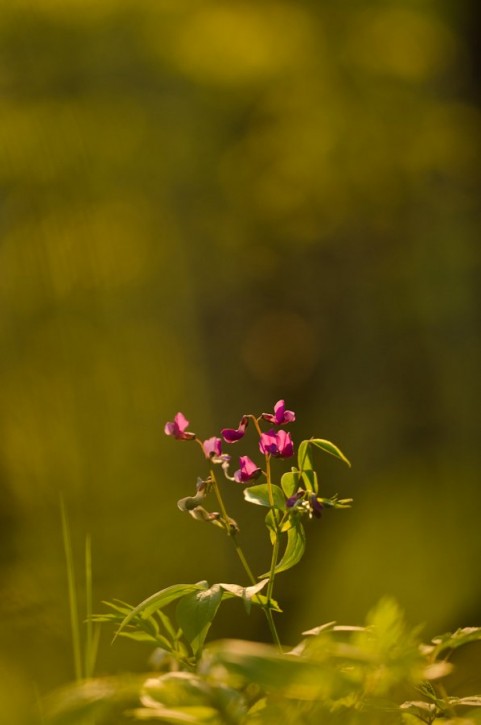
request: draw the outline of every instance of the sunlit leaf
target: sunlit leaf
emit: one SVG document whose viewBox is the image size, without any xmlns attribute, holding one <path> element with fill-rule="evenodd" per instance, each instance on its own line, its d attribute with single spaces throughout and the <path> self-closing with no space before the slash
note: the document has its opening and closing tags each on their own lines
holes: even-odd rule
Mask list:
<svg viewBox="0 0 481 725">
<path fill-rule="evenodd" d="M 248 613 L 250 612 L 251 604 L 254 603 L 260 605 L 261 601 L 257 595 L 266 585 L 268 581 L 268 577 L 255 585 L 244 587 L 234 584 L 226 584 L 222 583 L 218 585 L 227 593 L 240 598 L 244 601 L 245 606 Z"/>
<path fill-rule="evenodd" d="M 399 706 L 401 710 L 410 712 L 418 717 L 425 722 L 431 722 L 431 720 L 423 720 L 423 716 L 432 715 L 436 712 L 436 705 L 433 703 L 429 703 L 422 701 L 406 701 Z"/>
<path fill-rule="evenodd" d="M 455 706 L 459 705 L 471 707 L 481 707 L 481 696 L 468 696 L 464 697 L 452 697 L 448 698 L 448 701 L 451 706 Z"/>
<path fill-rule="evenodd" d="M 307 491 L 317 493 L 318 491 L 318 484 L 317 475 L 314 470 L 309 469 L 302 472 L 302 479 L 304 487 Z"/>
<path fill-rule="evenodd" d="M 146 676 L 123 675 L 124 676 L 89 679 L 63 688 L 51 694 L 43 703 L 45 722 L 51 725 L 86 725 L 97 721 L 95 716 L 99 715 L 98 722 L 106 722 L 106 716 L 111 716 L 107 722 L 122 721 L 122 711 L 138 704 L 138 698 Z"/>
<path fill-rule="evenodd" d="M 301 523 L 297 522 L 295 526 L 288 530 L 287 535 L 288 540 L 285 552 L 280 562 L 276 567 L 275 572 L 278 573 L 288 570 L 297 564 L 303 556 L 306 545 L 306 538 L 304 529 Z"/>
<path fill-rule="evenodd" d="M 132 711 L 132 715 L 136 720 L 145 721 L 159 720 L 165 723 L 215 723 L 219 722 L 218 717 L 219 713 L 216 709 L 206 706 L 189 706 L 179 707 L 175 709 L 164 707 L 160 705 L 155 708 L 137 708 Z"/>
<path fill-rule="evenodd" d="M 208 589 L 193 592 L 182 597 L 176 608 L 176 617 L 185 637 L 191 645 L 194 655 L 198 654 L 202 648 L 205 638 L 215 616 L 222 599 L 222 588 L 218 583 Z"/>
<path fill-rule="evenodd" d="M 281 694 L 283 698 L 290 698 L 310 700 L 331 695 L 333 683 L 338 680 L 339 674 L 332 668 L 330 669 L 322 663 L 308 661 L 304 658 L 293 655 L 283 655 L 271 646 L 258 643 L 236 640 L 229 640 L 209 645 L 208 650 L 214 664 L 219 663 L 231 673 L 244 678 L 248 682 L 253 682 L 269 691 L 276 691 Z"/>
<path fill-rule="evenodd" d="M 168 651 L 170 651 L 172 647 L 171 643 L 167 639 L 161 635 L 158 635 L 155 637 L 144 631 L 139 630 L 131 631 L 124 630 L 117 636 L 140 642 L 147 642 L 151 643 L 153 642 L 161 646 Z"/>
<path fill-rule="evenodd" d="M 271 506 L 269 494 L 269 487 L 267 483 L 248 487 L 243 490 L 245 500 L 251 503 L 263 506 Z M 272 492 L 273 505 L 276 508 L 284 511 L 286 507 L 286 501 L 282 490 L 278 485 L 271 484 L 270 488 Z"/>
<path fill-rule="evenodd" d="M 423 676 L 427 681 L 436 680 L 446 676 L 452 672 L 454 668 L 453 664 L 447 661 L 441 660 L 433 663 L 424 668 L 423 672 Z"/>
<path fill-rule="evenodd" d="M 200 582 L 196 584 L 179 584 L 168 587 L 152 595 L 143 601 L 129 612 L 120 625 L 118 630 L 114 638 L 129 624 L 136 615 L 142 614 L 149 615 L 157 610 L 166 606 L 172 602 L 193 592 L 205 590 L 208 588 L 207 582 Z"/>
<path fill-rule="evenodd" d="M 453 633 L 447 633 L 431 639 L 435 646 L 436 656 L 448 649 L 455 649 L 471 642 L 481 641 L 481 627 L 465 627 L 457 630 Z"/>
<path fill-rule="evenodd" d="M 171 621 L 167 615 L 161 610 L 157 610 L 156 615 L 158 617 L 168 634 L 175 640 L 177 634 L 175 629 Z"/>
<path fill-rule="evenodd" d="M 310 439 L 309 443 L 314 446 L 331 455 L 341 460 L 351 467 L 351 463 L 338 447 L 330 441 L 316 438 L 317 439 Z"/>
<path fill-rule="evenodd" d="M 287 545 L 283 557 L 277 565 L 275 569 L 276 574 L 289 569 L 296 565 L 300 560 L 304 554 L 306 543 L 306 538 L 304 528 L 300 522 L 296 522 L 287 532 Z M 269 572 L 259 575 L 262 577 L 269 576 Z"/>
<path fill-rule="evenodd" d="M 146 718 L 149 711 L 154 718 L 161 719 L 168 711 L 174 713 L 173 718 L 179 713 L 197 717 L 196 722 L 203 722 L 206 717 L 208 723 L 238 723 L 243 722 L 246 709 L 244 698 L 239 692 L 221 682 L 218 677 L 211 681 L 203 675 L 185 671 L 167 673 L 156 677 L 150 677 L 145 683 L 141 696 Z"/>
<path fill-rule="evenodd" d="M 259 592 L 264 588 L 268 581 L 268 578 L 266 578 L 258 583 L 254 585 L 247 587 L 243 587 L 239 585 L 234 584 L 230 584 L 220 583 L 219 586 L 226 591 L 234 595 L 243 599 L 251 599 Z"/>
<path fill-rule="evenodd" d="M 285 495 L 288 498 L 292 496 L 296 493 L 299 486 L 300 478 L 300 472 L 294 469 L 289 472 L 284 473 L 281 479 L 281 485 Z"/>
<path fill-rule="evenodd" d="M 298 451 L 298 466 L 301 471 L 309 470 L 313 470 L 313 464 L 311 454 L 310 446 L 311 440 L 303 440 L 299 446 Z"/>
</svg>

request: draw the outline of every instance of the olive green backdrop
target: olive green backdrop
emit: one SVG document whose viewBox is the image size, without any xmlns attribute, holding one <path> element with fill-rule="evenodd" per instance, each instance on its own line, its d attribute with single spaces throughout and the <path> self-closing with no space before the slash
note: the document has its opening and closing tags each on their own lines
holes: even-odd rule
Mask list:
<svg viewBox="0 0 481 725">
<path fill-rule="evenodd" d="M 302 564 L 279 580 L 278 595 L 286 612 L 279 624 L 285 642 L 294 642 L 301 631 L 331 619 L 357 624 L 382 593 L 396 595 L 412 623 L 427 622 L 426 634 L 481 622 L 479 442 L 480 373 L 479 264 L 480 117 L 470 36 L 474 18 L 469 2 L 324 0 L 217 2 L 210 0 L 17 0 L 0 11 L 0 396 L 0 477 L 1 691 L 11 723 L 31 697 L 72 678 L 66 579 L 58 500 L 62 494 L 69 512 L 77 566 L 81 572 L 85 534 L 92 534 L 95 604 L 117 597 L 134 603 L 176 581 L 244 581 L 242 572 L 222 533 L 181 514 L 175 500 L 191 493 L 197 475 L 205 473 L 196 449 L 163 437 L 163 424 L 181 409 L 201 438 L 238 423 L 242 413 L 268 411 L 281 396 L 298 414 L 293 439 L 316 435 L 334 440 L 354 462 L 352 472 L 331 460 L 324 460 L 325 493 L 355 497 L 352 511 L 331 513 L 308 527 L 309 549 Z M 269 554 L 259 511 L 241 505 L 241 490 L 232 485 L 227 495 L 248 552 L 262 570 Z M 148 649 L 125 642 L 109 645 L 111 632 L 103 633 L 97 672 L 147 667 Z M 262 616 L 246 619 L 233 602 L 214 629 L 214 636 L 268 637 Z"/>
</svg>

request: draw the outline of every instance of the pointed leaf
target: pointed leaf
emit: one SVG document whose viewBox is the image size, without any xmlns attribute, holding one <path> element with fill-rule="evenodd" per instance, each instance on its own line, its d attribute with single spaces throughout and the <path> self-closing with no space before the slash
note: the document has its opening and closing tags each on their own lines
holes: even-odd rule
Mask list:
<svg viewBox="0 0 481 725">
<path fill-rule="evenodd" d="M 266 578 L 258 583 L 249 587 L 243 587 L 239 585 L 235 584 L 231 584 L 221 583 L 219 585 L 222 589 L 234 596 L 244 599 L 250 599 L 263 589 L 268 582 L 268 578 Z"/>
<path fill-rule="evenodd" d="M 468 696 L 459 698 L 457 697 L 452 697 L 448 698 L 448 701 L 451 706 L 461 705 L 471 707 L 481 707 L 481 696 L 473 695 L 475 696 Z"/>
<path fill-rule="evenodd" d="M 239 585 L 222 583 L 218 585 L 224 590 L 223 595 L 223 599 L 227 599 L 233 597 L 237 597 L 243 599 L 246 605 L 251 603 L 264 607 L 267 605 L 267 598 L 259 593 L 266 585 L 268 581 L 268 577 L 256 584 L 248 587 L 243 587 Z M 282 611 L 276 601 L 271 599 L 269 603 L 269 608 L 279 612 Z"/>
<path fill-rule="evenodd" d="M 301 471 L 309 470 L 313 469 L 312 457 L 310 447 L 311 440 L 303 440 L 299 446 L 298 451 L 298 466 Z"/>
<path fill-rule="evenodd" d="M 246 501 L 259 505 L 270 507 L 269 490 L 268 484 L 261 484 L 259 485 L 251 486 L 244 489 L 244 497 Z M 280 487 L 272 484 L 271 487 L 274 507 L 284 511 L 286 507 L 285 497 Z"/>
<path fill-rule="evenodd" d="M 306 545 L 306 538 L 304 529 L 301 523 L 297 522 L 293 527 L 288 530 L 287 535 L 287 545 L 283 556 L 281 560 L 277 565 L 275 569 L 276 574 L 289 569 L 296 565 L 300 560 L 304 553 Z M 269 572 L 259 575 L 262 577 L 269 576 Z"/>
<path fill-rule="evenodd" d="M 318 491 L 318 486 L 317 475 L 315 471 L 308 469 L 302 473 L 302 479 L 304 486 L 307 491 L 317 493 Z"/>
<path fill-rule="evenodd" d="M 312 439 L 308 442 L 314 446 L 335 457 L 341 460 L 351 467 L 351 463 L 338 447 L 330 441 L 322 439 Z"/>
<path fill-rule="evenodd" d="M 221 583 L 219 586 L 224 589 L 228 596 L 229 594 L 243 599 L 247 613 L 249 614 L 252 602 L 260 605 L 261 603 L 257 595 L 266 585 L 268 581 L 267 577 L 260 582 L 249 587 L 244 587 L 234 584 L 225 584 Z M 222 598 L 226 598 L 225 593 Z"/>
<path fill-rule="evenodd" d="M 218 709 L 212 707 L 199 705 L 193 706 L 188 705 L 174 708 L 169 708 L 160 704 L 154 709 L 150 707 L 146 708 L 136 708 L 131 711 L 131 715 L 137 720 L 151 721 L 154 719 L 166 723 L 170 723 L 176 725 L 177 723 L 199 725 L 199 723 L 210 723 L 217 722 Z"/>
<path fill-rule="evenodd" d="M 306 538 L 304 529 L 301 523 L 299 521 L 297 525 L 288 530 L 287 534 L 288 540 L 285 552 L 280 562 L 276 567 L 276 573 L 288 570 L 297 564 L 303 556 L 306 545 Z"/>
<path fill-rule="evenodd" d="M 215 584 L 210 588 L 202 591 L 198 591 L 188 594 L 181 599 L 177 605 L 176 614 L 177 621 L 182 630 L 185 637 L 191 645 L 194 655 L 198 654 L 201 650 L 206 636 L 219 607 L 222 599 L 222 589 L 219 584 Z"/>
<path fill-rule="evenodd" d="M 267 577 L 254 585 L 245 588 L 245 597 L 248 599 L 252 599 L 266 586 L 268 582 L 268 578 Z"/>
<path fill-rule="evenodd" d="M 434 644 L 437 658 L 441 652 L 450 649 L 455 649 L 468 643 L 481 640 L 481 627 L 467 627 L 463 628 L 460 628 L 453 633 L 447 633 L 433 638 L 432 641 Z"/>
<path fill-rule="evenodd" d="M 260 606 L 264 608 L 268 607 L 270 610 L 282 613 L 282 610 L 276 600 L 272 598 L 268 600 L 266 596 L 259 593 L 252 601 Z"/>
<path fill-rule="evenodd" d="M 141 614 L 149 615 L 156 611 L 166 606 L 170 603 L 193 592 L 199 591 L 207 589 L 207 582 L 200 582 L 196 584 L 179 584 L 168 587 L 152 595 L 143 601 L 129 612 L 120 625 L 114 638 L 115 639 L 118 635 L 132 620 L 136 615 Z"/>
</svg>

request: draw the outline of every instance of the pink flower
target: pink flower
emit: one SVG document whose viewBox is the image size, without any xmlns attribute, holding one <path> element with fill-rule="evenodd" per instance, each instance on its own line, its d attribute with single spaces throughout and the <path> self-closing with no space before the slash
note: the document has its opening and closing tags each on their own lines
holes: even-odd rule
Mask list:
<svg viewBox="0 0 481 725">
<path fill-rule="evenodd" d="M 285 424 L 295 421 L 296 417 L 294 412 L 289 410 L 285 409 L 285 400 L 279 400 L 274 407 L 274 414 L 263 413 L 262 418 L 274 424 L 279 426 Z"/>
<path fill-rule="evenodd" d="M 258 477 L 261 473 L 261 469 L 247 456 L 241 456 L 239 459 L 240 467 L 241 468 L 234 473 L 234 480 L 239 483 L 245 483 L 249 481 Z"/>
<path fill-rule="evenodd" d="M 248 416 L 243 416 L 241 420 L 237 429 L 226 428 L 222 429 L 221 433 L 225 441 L 229 443 L 233 443 L 239 440 L 244 436 L 246 428 L 248 424 Z"/>
<path fill-rule="evenodd" d="M 203 442 L 203 448 L 206 458 L 218 458 L 222 455 L 221 446 L 222 442 L 220 438 L 214 436 L 208 439 Z"/>
<path fill-rule="evenodd" d="M 269 432 L 261 434 L 259 445 L 260 451 L 266 455 L 271 455 L 275 457 L 287 458 L 292 456 L 294 451 L 293 443 L 290 434 L 283 430 L 276 431 L 272 429 Z"/>
<path fill-rule="evenodd" d="M 171 436 L 178 440 L 190 440 L 195 438 L 195 433 L 185 431 L 189 424 L 189 422 L 181 412 L 178 412 L 175 416 L 173 422 L 168 422 L 165 424 L 164 431 L 166 435 Z"/>
</svg>

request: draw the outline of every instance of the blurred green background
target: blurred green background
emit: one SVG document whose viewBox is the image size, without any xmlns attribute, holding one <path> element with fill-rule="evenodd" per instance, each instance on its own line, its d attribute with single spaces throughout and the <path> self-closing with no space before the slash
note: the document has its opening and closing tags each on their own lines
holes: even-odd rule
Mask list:
<svg viewBox="0 0 481 725">
<path fill-rule="evenodd" d="M 16 0 L 0 10 L 0 344 L 1 348 L 0 509 L 0 698 L 12 724 L 30 698 L 72 678 L 66 579 L 59 512 L 60 493 L 68 508 L 79 571 L 86 532 L 93 537 L 95 603 L 116 597 L 135 603 L 156 590 L 178 581 L 243 581 L 242 571 L 221 532 L 179 513 L 175 501 L 192 492 L 196 477 L 205 470 L 196 448 L 163 437 L 163 424 L 181 409 L 202 438 L 237 424 L 242 413 L 268 411 L 281 396 L 298 414 L 293 439 L 316 435 L 334 440 L 354 462 L 351 472 L 330 458 L 323 461 L 325 493 L 356 498 L 352 511 L 331 513 L 308 527 L 309 552 L 299 567 L 280 578 L 277 594 L 286 612 L 279 624 L 284 642 L 295 642 L 300 632 L 330 619 L 357 624 L 383 593 L 395 595 L 413 623 L 426 622 L 426 634 L 481 622 L 479 441 L 480 373 L 479 264 L 480 118 L 473 37 L 476 4 L 465 1 L 403 0 L 266 0 Z M 269 550 L 258 510 L 241 506 L 241 491 L 232 485 L 228 502 L 242 529 L 242 539 L 258 570 L 265 568 Z M 125 641 L 109 646 L 111 632 L 103 633 L 98 672 L 147 667 L 148 650 Z M 213 636 L 268 638 L 263 617 L 254 613 L 247 620 L 233 602 L 214 629 Z"/>
</svg>

